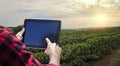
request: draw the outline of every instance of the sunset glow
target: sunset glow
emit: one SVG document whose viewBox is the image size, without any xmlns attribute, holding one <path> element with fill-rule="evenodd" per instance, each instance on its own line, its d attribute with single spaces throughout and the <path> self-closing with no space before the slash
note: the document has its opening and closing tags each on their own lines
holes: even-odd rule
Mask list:
<svg viewBox="0 0 120 66">
<path fill-rule="evenodd" d="M 100 26 L 104 26 L 107 25 L 108 21 L 108 16 L 104 14 L 98 14 L 94 16 L 94 20 L 96 24 L 96 25 Z"/>
<path fill-rule="evenodd" d="M 97 22 L 105 22 L 107 18 L 105 17 L 107 16 L 101 15 L 97 15 L 96 18 Z"/>
<path fill-rule="evenodd" d="M 1 0 L 0 5 L 1 10 L 0 11 L 0 25 L 8 26 L 15 26 L 22 25 L 24 24 L 24 20 L 28 18 L 33 19 L 48 19 L 61 20 L 62 22 L 62 28 L 65 29 L 81 28 L 94 27 L 107 27 L 116 26 L 120 26 L 120 0 L 53 0 L 20 0 L 22 1 L 14 0 L 7 0 L 8 3 L 6 4 L 6 0 Z"/>
</svg>

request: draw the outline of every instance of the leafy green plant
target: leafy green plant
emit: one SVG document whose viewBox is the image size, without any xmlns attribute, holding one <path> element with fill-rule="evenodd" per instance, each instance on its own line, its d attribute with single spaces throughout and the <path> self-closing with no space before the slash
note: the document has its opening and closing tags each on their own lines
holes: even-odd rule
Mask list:
<svg viewBox="0 0 120 66">
<path fill-rule="evenodd" d="M 83 30 L 85 29 L 79 30 L 80 29 L 76 30 L 63 30 L 61 31 L 60 40 L 60 45 L 62 48 L 61 62 L 61 66 L 93 66 L 88 62 L 93 62 L 98 60 L 99 59 L 100 59 L 106 55 L 107 54 L 108 54 L 115 49 L 115 48 L 120 47 L 120 27 L 113 27 L 108 28 L 93 28 L 87 29 Z M 33 50 L 32 52 L 34 53 L 35 57 L 41 61 L 43 63 L 48 63 L 49 58 L 42 52 L 36 51 L 38 50 Z M 16 33 L 17 30 L 13 29 L 15 30 L 12 30 Z M 15 28 L 17 29 L 19 27 Z"/>
</svg>

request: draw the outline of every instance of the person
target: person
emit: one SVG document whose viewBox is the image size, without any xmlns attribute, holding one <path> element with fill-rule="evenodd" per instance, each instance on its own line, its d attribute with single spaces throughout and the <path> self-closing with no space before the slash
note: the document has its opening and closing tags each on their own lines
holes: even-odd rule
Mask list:
<svg viewBox="0 0 120 66">
<path fill-rule="evenodd" d="M 53 43 L 47 38 L 46 37 L 47 47 L 45 51 L 45 54 L 49 56 L 50 59 L 48 64 L 42 64 L 33 56 L 32 52 L 29 52 L 24 49 L 26 48 L 25 44 L 20 41 L 22 38 L 22 34 L 23 34 L 25 30 L 23 27 L 23 30 L 19 32 L 16 36 L 5 27 L 1 26 L 0 27 L 0 66 L 60 66 L 60 62 L 61 48 L 55 43 Z"/>
</svg>

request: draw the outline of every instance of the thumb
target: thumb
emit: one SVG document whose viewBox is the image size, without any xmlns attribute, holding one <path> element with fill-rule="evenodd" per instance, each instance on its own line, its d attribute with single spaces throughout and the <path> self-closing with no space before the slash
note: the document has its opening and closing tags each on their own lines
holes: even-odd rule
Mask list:
<svg viewBox="0 0 120 66">
<path fill-rule="evenodd" d="M 17 36 L 22 36 L 25 31 L 25 28 L 21 28 L 23 29 L 15 35 Z"/>
<path fill-rule="evenodd" d="M 22 35 L 25 31 L 25 28 L 22 28 L 21 33 Z"/>
</svg>

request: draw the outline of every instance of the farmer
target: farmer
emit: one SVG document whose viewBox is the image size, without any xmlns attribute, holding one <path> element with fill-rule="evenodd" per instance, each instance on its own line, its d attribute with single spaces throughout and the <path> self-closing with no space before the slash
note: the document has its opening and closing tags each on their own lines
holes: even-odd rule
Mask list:
<svg viewBox="0 0 120 66">
<path fill-rule="evenodd" d="M 11 33 L 8 29 L 2 26 L 0 26 L 0 66 L 60 66 L 60 61 L 61 49 L 56 43 L 52 43 L 48 38 L 45 39 L 47 43 L 47 47 L 45 51 L 45 54 L 48 55 L 48 56 L 50 59 L 48 64 L 42 64 L 34 57 L 32 53 L 25 50 L 25 48 L 26 48 L 24 43 L 21 42 L 22 38 L 22 34 L 23 34 L 25 30 L 23 27 L 22 31 L 19 32 L 16 36 Z"/>
</svg>

